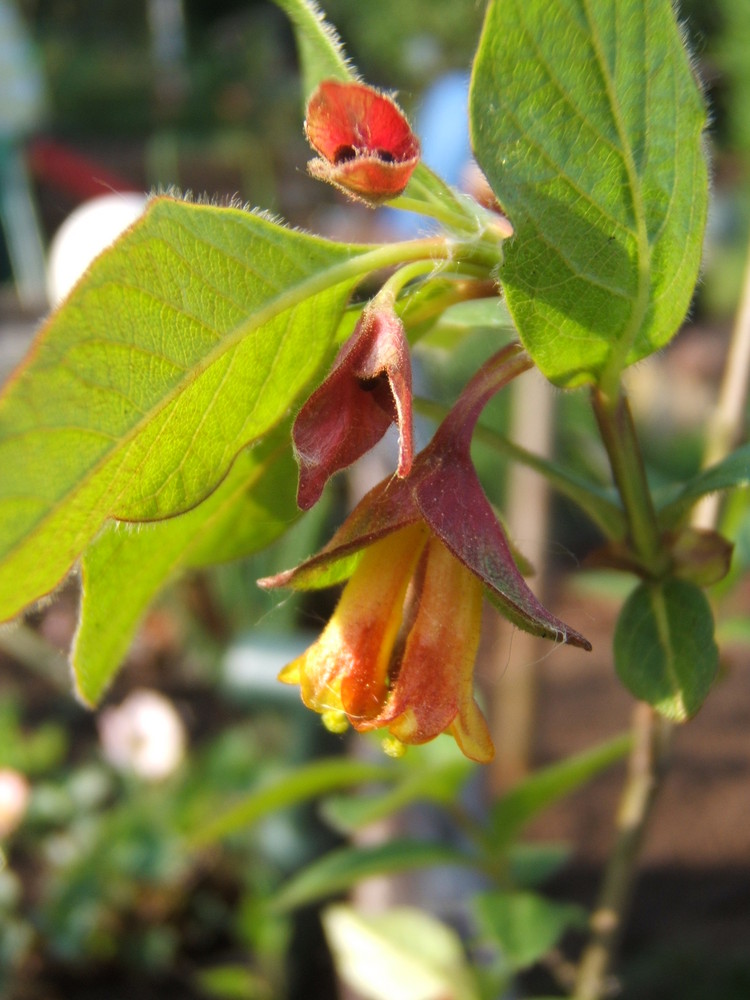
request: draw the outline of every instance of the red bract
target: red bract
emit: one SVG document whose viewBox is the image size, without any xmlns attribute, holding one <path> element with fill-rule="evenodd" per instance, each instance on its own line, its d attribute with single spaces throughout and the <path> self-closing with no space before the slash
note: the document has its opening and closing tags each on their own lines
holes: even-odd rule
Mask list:
<svg viewBox="0 0 750 1000">
<path fill-rule="evenodd" d="M 533 633 L 590 650 L 588 640 L 549 613 L 534 597 L 514 563 L 506 537 L 478 481 L 469 454 L 472 432 L 482 408 L 496 391 L 531 365 L 520 346 L 512 344 L 497 355 L 474 376 L 426 449 L 416 458 L 408 479 L 389 478 L 368 493 L 322 551 L 295 568 L 260 582 L 261 586 L 312 589 L 336 583 L 351 575 L 335 612 L 319 640 L 282 672 L 281 680 L 300 684 L 303 700 L 334 728 L 346 721 L 359 730 L 385 729 L 401 743 L 422 743 L 445 731 L 452 733 L 465 755 L 480 761 L 490 760 L 493 750 L 487 727 L 473 697 L 472 671 L 479 638 L 483 592 L 514 624 Z"/>
<path fill-rule="evenodd" d="M 413 452 L 412 425 L 411 369 L 408 348 L 402 323 L 388 303 L 376 300 L 366 307 L 351 336 L 341 349 L 327 378 L 303 405 L 294 423 L 293 440 L 299 468 L 298 506 L 307 510 L 317 501 L 328 478 L 367 452 L 383 435 L 392 422 L 397 424 L 400 434 L 399 477 L 410 472 Z"/>
<path fill-rule="evenodd" d="M 327 80 L 321 83 L 309 101 L 306 114 L 305 131 L 308 140 L 320 157 L 309 162 L 308 169 L 313 176 L 333 184 L 351 196 L 374 204 L 394 198 L 403 192 L 419 160 L 420 146 L 404 115 L 392 99 L 362 83 Z"/>
</svg>

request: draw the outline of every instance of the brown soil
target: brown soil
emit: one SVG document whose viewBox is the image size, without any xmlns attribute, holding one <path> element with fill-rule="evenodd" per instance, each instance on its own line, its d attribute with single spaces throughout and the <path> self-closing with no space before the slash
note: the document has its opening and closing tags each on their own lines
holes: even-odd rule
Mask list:
<svg viewBox="0 0 750 1000">
<path fill-rule="evenodd" d="M 638 1000 L 737 999 L 750 997 L 750 659 L 747 650 L 728 650 L 719 680 L 695 719 L 675 730 L 670 761 L 646 834 L 631 913 L 623 945 L 621 996 Z M 611 655 L 611 638 L 615 609 L 609 602 L 587 600 L 585 633 L 595 644 L 591 655 L 566 649 L 539 662 L 538 763 L 555 761 L 628 728 L 635 703 L 616 678 Z M 579 792 L 547 811 L 530 832 L 537 838 L 563 840 L 574 847 L 572 863 L 557 879 L 552 891 L 561 897 L 590 904 L 595 900 L 602 866 L 613 841 L 613 824 L 625 771 L 624 765 L 610 770 Z M 563 619 L 581 624 L 581 601 L 574 607 L 554 606 Z"/>
</svg>

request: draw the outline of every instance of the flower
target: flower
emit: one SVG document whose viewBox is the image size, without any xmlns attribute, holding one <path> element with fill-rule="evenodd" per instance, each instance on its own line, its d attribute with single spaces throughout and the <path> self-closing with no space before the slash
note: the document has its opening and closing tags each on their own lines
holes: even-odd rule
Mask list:
<svg viewBox="0 0 750 1000">
<path fill-rule="evenodd" d="M 308 102 L 305 123 L 305 133 L 311 145 L 320 156 L 307 164 L 312 176 L 335 185 L 353 198 L 374 204 L 394 198 L 403 192 L 419 160 L 420 146 L 403 113 L 391 98 L 362 83 L 325 80 L 318 87 Z"/>
<path fill-rule="evenodd" d="M 20 824 L 27 810 L 31 792 L 27 778 L 22 773 L 10 768 L 0 768 L 0 838 L 4 838 L 10 835 Z"/>
<path fill-rule="evenodd" d="M 301 509 L 307 510 L 317 501 L 328 478 L 335 472 L 348 466 L 373 446 L 383 435 L 393 421 L 399 426 L 400 450 L 397 474 L 403 477 L 410 471 L 413 454 L 410 358 L 403 325 L 393 309 L 392 300 L 380 296 L 365 308 L 351 336 L 342 347 L 327 378 L 302 406 L 293 426 L 293 443 L 300 471 L 297 502 Z"/>
<path fill-rule="evenodd" d="M 142 689 L 131 692 L 119 706 L 105 709 L 99 714 L 98 727 L 104 755 L 112 766 L 123 772 L 130 772 L 147 781 L 159 781 L 169 776 L 178 768 L 186 753 L 186 732 L 181 718 L 169 699 L 154 691 Z"/>
<path fill-rule="evenodd" d="M 322 714 L 329 727 L 335 730 L 348 721 L 359 731 L 385 728 L 400 744 L 422 744 L 449 730 L 467 757 L 483 762 L 492 758 L 492 744 L 487 727 L 473 696 L 473 665 L 479 641 L 482 594 L 482 583 L 420 522 L 396 530 L 367 547 L 360 562 L 344 590 L 339 605 L 319 640 L 302 656 L 286 667 L 279 678 L 288 683 L 299 683 L 304 704 Z"/>
<path fill-rule="evenodd" d="M 473 429 L 483 406 L 496 391 L 532 364 L 523 350 L 515 344 L 503 349 L 474 376 L 428 446 L 415 460 L 408 478 L 389 478 L 370 491 L 320 552 L 293 569 L 258 582 L 262 586 L 310 589 L 348 580 L 332 618 L 315 644 L 282 671 L 281 681 L 300 684 L 303 702 L 321 714 L 329 728 L 339 729 L 348 723 L 358 730 L 384 729 L 400 744 L 422 744 L 447 730 L 468 757 L 483 762 L 492 759 L 493 749 L 487 726 L 473 695 L 472 670 L 479 641 L 482 597 L 485 593 L 513 623 L 530 632 L 590 650 L 589 641 L 549 613 L 532 594 L 516 566 L 506 538 L 474 471 L 469 450 Z"/>
</svg>

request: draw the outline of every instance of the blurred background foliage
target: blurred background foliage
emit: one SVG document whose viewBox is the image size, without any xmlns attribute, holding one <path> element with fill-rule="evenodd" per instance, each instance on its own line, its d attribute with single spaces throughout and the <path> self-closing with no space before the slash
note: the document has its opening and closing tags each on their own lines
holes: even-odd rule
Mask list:
<svg viewBox="0 0 750 1000">
<path fill-rule="evenodd" d="M 250 561 L 184 580 L 152 612 L 108 703 L 117 706 L 138 686 L 164 691 L 186 728 L 187 757 L 156 784 L 108 761 L 94 717 L 75 706 L 62 660 L 44 661 L 20 641 L 3 634 L 0 682 L 0 768 L 22 775 L 31 790 L 23 816 L 0 843 L 0 990 L 8 1000 L 42 1000 L 163 996 L 303 1000 L 333 996 L 330 963 L 313 910 L 273 915 L 268 905 L 286 877 L 339 839 L 308 807 L 233 836 L 222 848 L 190 849 L 187 834 L 218 809 L 290 763 L 344 749 L 298 706 L 296 692 L 257 691 L 228 669 L 227 649 L 238 649 L 252 628 L 279 637 L 293 628 L 316 630 L 331 609 L 332 596 L 284 599 L 259 592 L 254 580 L 309 554 L 351 500 L 345 482 L 336 481 L 325 504 L 271 549 Z M 39 51 L 47 92 L 46 115 L 37 130 L 122 176 L 137 189 L 173 185 L 221 199 L 233 197 L 280 212 L 293 223 L 337 231 L 341 212 L 340 197 L 307 178 L 294 42 L 285 17 L 272 3 L 249 0 L 184 0 L 184 32 L 169 51 L 157 56 L 148 5 L 125 0 L 19 0 L 18 5 Z M 740 290 L 750 227 L 750 6 L 746 0 L 686 0 L 679 6 L 712 111 L 713 198 L 703 276 L 692 311 L 694 329 L 664 354 L 679 354 L 684 403 L 665 412 L 662 358 L 632 388 L 646 428 L 645 444 L 651 475 L 665 485 L 698 467 L 706 390 L 715 386 L 722 350 Z M 469 67 L 484 11 L 477 0 L 324 0 L 323 6 L 365 79 L 393 90 L 417 121 L 426 89 L 444 73 Z M 418 352 L 425 384 L 444 401 L 454 396 L 475 366 L 508 332 L 498 319 L 473 331 L 459 309 L 427 337 Z M 573 394 L 561 409 L 556 429 L 558 453 L 591 477 L 605 479 L 602 456 L 592 449 L 588 408 Z M 56 605 L 31 615 L 26 626 L 53 649 L 65 649 L 75 624 L 75 586 L 66 588 Z M 74 195 L 46 179 L 35 182 L 39 208 L 48 237 L 75 205 Z M 551 537 L 576 558 L 594 543 L 578 514 L 560 503 Z M 493 503 L 504 500 L 496 455 L 479 445 L 476 458 Z M 747 996 L 747 964 L 722 991 L 726 1000 Z M 750 537 L 746 498 L 736 500 L 736 536 Z M 500 400 L 485 419 L 498 429 L 508 425 L 507 405 Z M 373 215 L 346 208 L 363 234 L 373 225 Z M 460 364 L 443 346 L 462 342 Z M 674 433 L 665 447 L 665 419 Z"/>
</svg>

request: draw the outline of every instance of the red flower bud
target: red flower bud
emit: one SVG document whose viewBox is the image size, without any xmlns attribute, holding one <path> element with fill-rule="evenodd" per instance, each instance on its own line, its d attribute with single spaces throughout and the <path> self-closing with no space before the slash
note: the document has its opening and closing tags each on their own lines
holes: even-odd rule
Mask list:
<svg viewBox="0 0 750 1000">
<path fill-rule="evenodd" d="M 352 197 L 373 204 L 394 198 L 403 192 L 419 160 L 420 146 L 403 113 L 391 98 L 364 84 L 326 80 L 321 83 L 308 102 L 305 125 L 305 132 L 309 142 L 321 156 L 309 162 L 308 169 L 312 176 L 333 184 Z"/>
</svg>

